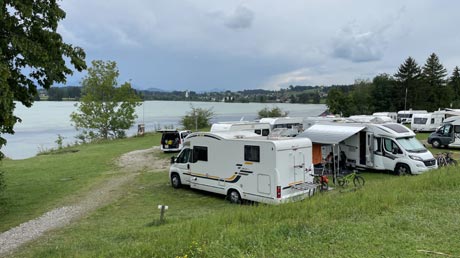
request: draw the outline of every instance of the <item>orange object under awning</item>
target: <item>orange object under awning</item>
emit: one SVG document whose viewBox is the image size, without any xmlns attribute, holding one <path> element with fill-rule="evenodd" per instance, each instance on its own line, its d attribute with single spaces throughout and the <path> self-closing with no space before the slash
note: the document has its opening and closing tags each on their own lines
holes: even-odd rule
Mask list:
<svg viewBox="0 0 460 258">
<path fill-rule="evenodd" d="M 321 144 L 313 144 L 312 153 L 312 161 L 314 165 L 319 164 L 322 162 L 322 155 L 321 148 Z"/>
</svg>

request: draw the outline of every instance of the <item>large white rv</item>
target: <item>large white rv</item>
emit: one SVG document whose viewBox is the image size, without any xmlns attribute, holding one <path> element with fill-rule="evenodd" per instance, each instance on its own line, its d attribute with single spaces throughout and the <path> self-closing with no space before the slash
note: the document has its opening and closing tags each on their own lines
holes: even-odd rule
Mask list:
<svg viewBox="0 0 460 258">
<path fill-rule="evenodd" d="M 283 135 L 294 136 L 303 131 L 303 120 L 305 120 L 301 117 L 277 117 L 273 118 L 261 118 L 259 122 L 262 123 L 269 123 L 272 131 L 276 129 L 280 130 L 281 129 L 285 129 L 288 133 L 284 132 Z"/>
<path fill-rule="evenodd" d="M 397 113 L 395 112 L 376 112 L 371 115 L 376 116 L 380 116 L 387 117 L 391 118 L 393 122 L 397 122 Z"/>
<path fill-rule="evenodd" d="M 411 123 L 412 118 L 413 114 L 424 114 L 429 113 L 425 110 L 401 110 L 403 111 L 398 111 L 397 116 L 397 121 L 398 123 L 407 124 Z"/>
<path fill-rule="evenodd" d="M 313 194 L 316 186 L 313 182 L 312 147 L 311 141 L 306 138 L 289 138 L 271 139 L 246 131 L 233 131 L 216 133 L 199 132 L 189 135 L 186 140 L 184 149 L 180 152 L 177 158 L 173 158 L 169 173 L 172 186 L 177 188 L 183 185 L 189 185 L 193 188 L 226 195 L 231 202 L 238 203 L 242 200 L 249 200 L 258 202 L 275 204 L 292 200 L 302 199 Z"/>
<path fill-rule="evenodd" d="M 437 168 L 436 161 L 431 152 L 426 149 L 415 137 L 415 133 L 403 125 L 395 123 L 384 123 L 380 124 L 374 123 L 329 123 L 325 124 L 315 124 L 296 137 L 309 137 L 313 143 L 334 145 L 339 148 L 338 153 L 342 152 L 346 158 L 346 163 L 358 168 L 369 169 L 394 171 L 397 175 L 406 174 L 419 174 L 429 170 Z"/>
<path fill-rule="evenodd" d="M 235 122 L 221 122 L 212 124 L 210 131 L 211 132 L 216 132 L 237 131 L 251 131 L 259 135 L 266 136 L 270 135 L 270 131 L 271 129 L 270 124 L 266 123 L 253 122 L 247 121 L 237 121 Z"/>
<path fill-rule="evenodd" d="M 411 125 L 411 129 L 414 131 L 418 131 L 433 132 L 442 125 L 444 121 L 450 117 L 459 116 L 460 114 L 458 110 L 447 109 L 443 110 L 440 110 L 425 114 L 414 114 L 412 118 Z"/>
<path fill-rule="evenodd" d="M 444 115 L 443 115 L 439 113 L 427 113 L 425 114 L 413 114 L 413 116 L 411 122 L 411 129 L 416 132 L 430 132 L 434 131 L 440 126 L 444 119 Z"/>
</svg>

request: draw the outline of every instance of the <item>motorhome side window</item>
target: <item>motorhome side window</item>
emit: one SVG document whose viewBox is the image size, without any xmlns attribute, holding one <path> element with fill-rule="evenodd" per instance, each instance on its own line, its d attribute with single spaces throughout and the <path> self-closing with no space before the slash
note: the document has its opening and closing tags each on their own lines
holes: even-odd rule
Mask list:
<svg viewBox="0 0 460 258">
<path fill-rule="evenodd" d="M 449 135 L 452 131 L 452 125 L 448 124 L 444 126 L 442 130 L 442 134 L 445 135 Z"/>
<path fill-rule="evenodd" d="M 184 149 L 178 157 L 177 156 L 176 163 L 185 163 L 189 162 L 189 161 L 191 154 L 191 150 L 187 148 L 188 149 Z"/>
<path fill-rule="evenodd" d="M 247 161 L 256 162 L 260 162 L 260 148 L 259 146 L 245 145 L 244 148 L 244 160 Z"/>
<path fill-rule="evenodd" d="M 195 163 L 198 161 L 208 161 L 208 151 L 207 147 L 201 146 L 194 146 L 193 149 L 193 163 Z"/>
<path fill-rule="evenodd" d="M 268 136 L 270 132 L 269 129 L 262 129 L 262 136 Z"/>
<path fill-rule="evenodd" d="M 455 134 L 460 133 L 460 125 L 455 125 L 454 128 L 454 133 L 457 133 Z"/>
<path fill-rule="evenodd" d="M 256 129 L 254 132 L 259 135 L 261 135 L 261 130 L 260 129 Z"/>
<path fill-rule="evenodd" d="M 378 153 L 382 153 L 382 146 L 381 141 L 382 143 L 382 138 L 378 137 L 375 137 L 374 139 L 376 144 L 375 145 L 375 152 Z"/>
<path fill-rule="evenodd" d="M 401 152 L 398 146 L 394 141 L 390 139 L 384 138 L 384 148 L 386 152 L 394 153 L 393 152 L 393 150 L 396 150 L 397 153 L 401 153 Z"/>
</svg>

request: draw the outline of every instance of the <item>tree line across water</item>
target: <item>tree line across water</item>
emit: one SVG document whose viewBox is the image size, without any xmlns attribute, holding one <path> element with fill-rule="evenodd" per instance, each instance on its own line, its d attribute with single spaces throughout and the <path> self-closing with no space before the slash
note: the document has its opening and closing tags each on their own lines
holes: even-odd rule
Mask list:
<svg viewBox="0 0 460 258">
<path fill-rule="evenodd" d="M 408 57 L 403 64 L 401 64 L 394 75 L 384 74 L 378 75 L 371 80 L 357 80 L 354 85 L 335 87 L 331 87 L 328 92 L 326 103 L 331 113 L 347 116 L 358 114 L 371 114 L 374 112 L 395 112 L 400 110 L 413 109 L 419 109 L 433 111 L 444 108 L 460 108 L 460 73 L 458 65 L 454 68 L 452 73 L 449 77 L 446 69 L 441 63 L 437 55 L 433 53 L 427 59 L 422 68 L 413 57 Z"/>
</svg>

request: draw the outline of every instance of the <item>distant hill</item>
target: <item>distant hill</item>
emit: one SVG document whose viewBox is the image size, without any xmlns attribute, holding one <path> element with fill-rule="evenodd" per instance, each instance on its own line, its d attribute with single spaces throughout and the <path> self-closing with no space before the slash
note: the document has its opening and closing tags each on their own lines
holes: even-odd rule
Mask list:
<svg viewBox="0 0 460 258">
<path fill-rule="evenodd" d="M 157 92 L 169 92 L 167 91 L 162 89 L 156 88 L 148 88 L 142 91 Z"/>
</svg>

